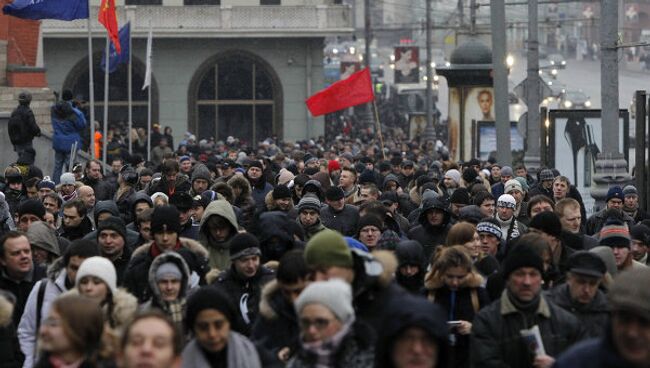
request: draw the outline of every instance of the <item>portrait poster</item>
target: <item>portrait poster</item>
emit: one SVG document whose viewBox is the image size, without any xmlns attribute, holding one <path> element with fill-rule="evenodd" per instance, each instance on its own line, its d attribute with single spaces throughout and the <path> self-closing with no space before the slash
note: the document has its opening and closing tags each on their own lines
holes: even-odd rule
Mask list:
<svg viewBox="0 0 650 368">
<path fill-rule="evenodd" d="M 493 88 L 489 87 L 470 87 L 468 88 L 463 88 L 464 94 L 463 102 L 462 143 L 462 153 L 459 157 L 465 160 L 469 160 L 476 151 L 476 147 L 472 147 L 472 121 L 494 121 L 494 110 Z"/>
<path fill-rule="evenodd" d="M 394 84 L 404 84 L 408 83 L 410 84 L 419 83 L 420 76 L 419 69 L 419 47 L 396 47 L 394 51 L 395 60 L 394 65 Z"/>
</svg>

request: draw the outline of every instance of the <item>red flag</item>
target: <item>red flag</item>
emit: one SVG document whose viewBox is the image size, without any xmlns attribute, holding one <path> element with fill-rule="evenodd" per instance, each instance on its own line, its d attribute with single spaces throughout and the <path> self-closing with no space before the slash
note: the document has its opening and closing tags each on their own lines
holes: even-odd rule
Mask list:
<svg viewBox="0 0 650 368">
<path fill-rule="evenodd" d="M 106 29 L 108 33 L 109 37 L 114 45 L 117 52 L 119 55 L 121 52 L 121 48 L 118 34 L 119 32 L 116 12 L 115 5 L 115 0 L 102 0 L 100 8 L 98 15 L 98 20 Z"/>
<path fill-rule="evenodd" d="M 350 107 L 370 102 L 374 100 L 374 95 L 370 72 L 368 68 L 366 68 L 349 76 L 347 79 L 336 82 L 329 87 L 313 95 L 306 100 L 307 106 L 313 116 L 318 116 L 337 111 Z"/>
</svg>

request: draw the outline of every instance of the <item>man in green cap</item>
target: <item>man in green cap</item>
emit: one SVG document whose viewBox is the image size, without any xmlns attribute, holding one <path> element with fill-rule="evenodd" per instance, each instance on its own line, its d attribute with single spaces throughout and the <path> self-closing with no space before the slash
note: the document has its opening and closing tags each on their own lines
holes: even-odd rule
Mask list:
<svg viewBox="0 0 650 368">
<path fill-rule="evenodd" d="M 385 305 L 395 298 L 407 292 L 393 282 L 393 275 L 395 271 L 395 266 L 390 266 L 388 260 L 391 254 L 384 252 L 377 252 L 370 254 L 357 249 L 351 249 L 342 235 L 335 231 L 326 229 L 313 236 L 307 244 L 304 254 L 306 262 L 310 269 L 312 281 L 323 281 L 335 278 L 341 279 L 352 285 L 354 298 L 353 303 L 358 317 L 376 330 L 379 330 L 384 317 L 383 308 L 377 307 Z"/>
</svg>

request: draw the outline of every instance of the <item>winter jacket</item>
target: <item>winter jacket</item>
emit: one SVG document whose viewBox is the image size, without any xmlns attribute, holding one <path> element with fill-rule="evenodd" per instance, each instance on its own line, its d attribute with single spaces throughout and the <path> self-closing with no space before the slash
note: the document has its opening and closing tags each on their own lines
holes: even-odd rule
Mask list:
<svg viewBox="0 0 650 368">
<path fill-rule="evenodd" d="M 244 177 L 240 175 L 235 175 L 226 183 L 232 187 L 238 187 L 242 189 L 240 195 L 234 199 L 233 205 L 241 209 L 241 214 L 238 220 L 239 225 L 247 230 L 251 226 L 257 207 L 256 201 L 252 196 L 252 190 L 249 181 Z"/>
<path fill-rule="evenodd" d="M 611 333 L 608 331 L 605 337 L 589 339 L 581 342 L 573 346 L 557 358 L 553 368 L 590 368 L 635 367 L 632 363 L 624 359 L 617 350 L 612 340 Z"/>
<path fill-rule="evenodd" d="M 599 245 L 599 241 L 593 237 L 579 233 L 571 233 L 567 231 L 563 231 L 560 238 L 563 244 L 565 244 L 570 247 L 574 250 L 589 250 Z"/>
<path fill-rule="evenodd" d="M 8 205 L 10 213 L 15 215 L 21 202 L 27 199 L 25 192 L 22 190 L 16 190 L 6 187 L 4 191 L 5 200 Z"/>
<path fill-rule="evenodd" d="M 13 218 L 11 214 L 9 205 L 5 199 L 0 194 L 0 236 L 4 235 L 4 234 L 10 230 L 15 230 L 16 227 Z"/>
<path fill-rule="evenodd" d="M 394 253 L 398 261 L 398 270 L 395 274 L 395 279 L 398 285 L 399 285 L 408 291 L 415 294 L 421 294 L 424 283 L 425 270 L 427 266 L 422 247 L 417 241 L 411 240 L 404 240 L 399 242 L 395 249 Z M 399 270 L 400 267 L 407 266 L 419 266 L 419 272 L 412 276 L 404 276 Z"/>
<path fill-rule="evenodd" d="M 502 234 L 502 239 L 503 243 L 507 246 L 512 240 L 521 236 L 525 234 L 528 230 L 527 226 L 515 218 L 514 214 L 509 220 L 502 220 L 496 213 L 495 218 L 500 225 L 501 230 Z"/>
<path fill-rule="evenodd" d="M 125 192 L 118 198 L 118 190 L 116 190 L 113 199 L 118 207 L 120 216 L 126 225 L 127 224 L 135 220 L 134 215 L 132 203 L 136 196 L 136 193 L 133 187 L 129 187 L 129 189 Z"/>
<path fill-rule="evenodd" d="M 528 316 L 514 306 L 508 295 L 508 291 L 503 291 L 501 298 L 480 311 L 474 318 L 470 345 L 472 366 L 478 368 L 503 368 L 507 367 L 518 368 L 532 367 L 533 355 L 521 335 L 519 330 L 531 328 L 538 324 L 546 355 L 556 357 L 573 344 L 583 338 L 584 331 L 575 317 L 561 308 L 548 302 L 541 294 L 537 310 Z"/>
<path fill-rule="evenodd" d="M 0 295 L 0 360 L 2 367 L 11 368 L 19 368 L 23 366 L 23 362 L 24 356 L 19 348 L 21 348 L 16 334 L 16 330 L 12 322 L 12 316 L 14 307 L 5 295 Z"/>
<path fill-rule="evenodd" d="M 577 317 L 586 330 L 586 337 L 591 338 L 604 336 L 609 320 L 610 313 L 606 297 L 602 291 L 598 290 L 593 300 L 588 304 L 584 305 L 573 301 L 571 297 L 568 284 L 562 284 L 545 294 L 549 300 Z"/>
<path fill-rule="evenodd" d="M 61 101 L 52 107 L 51 111 L 51 115 L 53 130 L 52 142 L 54 150 L 58 152 L 69 153 L 76 142 L 78 149 L 81 149 L 82 140 L 80 134 L 84 129 L 87 123 L 84 114 L 79 110 L 66 101 Z"/>
<path fill-rule="evenodd" d="M 19 323 L 17 331 L 21 349 L 25 357 L 24 368 L 31 368 L 36 362 L 36 343 L 38 335 L 37 319 L 44 320 L 48 316 L 51 304 L 57 297 L 68 290 L 66 284 L 67 274 L 63 258 L 57 258 L 47 270 L 47 277 L 35 283 L 28 297 L 25 308 Z M 42 302 L 41 309 L 37 311 L 37 303 L 39 291 L 42 283 L 45 283 Z M 72 280 L 72 286 L 75 280 Z"/>
<path fill-rule="evenodd" d="M 226 355 L 227 363 L 226 368 L 263 368 L 256 349 L 252 342 L 242 335 L 232 330 L 231 330 L 228 337 L 228 342 L 226 347 L 227 351 Z M 212 366 L 206 358 L 202 349 L 195 340 L 191 340 L 185 347 L 182 353 L 182 359 L 181 368 L 211 368 Z"/>
<path fill-rule="evenodd" d="M 374 347 L 375 334 L 368 326 L 359 321 L 355 321 L 352 325 L 350 330 L 340 343 L 337 350 L 334 353 L 334 362 L 331 368 L 365 368 L 372 367 L 374 362 L 375 346 Z M 287 364 L 287 368 L 310 368 L 316 366 L 316 356 L 313 354 L 301 349 L 297 353 Z"/>
<path fill-rule="evenodd" d="M 266 194 L 272 190 L 273 186 L 267 182 L 261 177 L 258 181 L 254 183 L 248 178 L 252 190 L 251 195 L 256 205 L 256 209 L 260 209 L 264 206 L 265 202 L 264 201 Z"/>
<path fill-rule="evenodd" d="M 323 207 L 320 212 L 320 219 L 324 226 L 330 229 L 335 230 L 341 233 L 345 236 L 355 236 L 357 230 L 359 219 L 359 213 L 358 208 L 352 205 L 345 204 L 343 208 L 339 211 L 335 211 L 332 207 L 328 206 Z"/>
<path fill-rule="evenodd" d="M 29 143 L 33 141 L 34 137 L 41 135 L 41 131 L 37 124 L 32 109 L 27 105 L 20 104 L 12 113 L 9 119 L 8 126 L 8 133 L 10 140 L 13 145 L 19 145 Z"/>
<path fill-rule="evenodd" d="M 21 318 L 30 293 L 35 283 L 40 280 L 46 277 L 46 270 L 43 266 L 33 265 L 32 270 L 26 277 L 19 281 L 14 280 L 9 277 L 4 267 L 0 267 L 0 289 L 10 293 L 15 297 L 16 301 L 14 304 L 13 314 L 12 318 L 14 323 L 14 327 L 17 327 Z"/>
<path fill-rule="evenodd" d="M 423 246 L 425 257 L 425 259 L 430 260 L 437 246 L 445 244 L 448 232 L 451 227 L 450 220 L 450 215 L 444 202 L 437 198 L 432 198 L 424 201 L 418 220 L 419 224 L 411 229 L 408 234 L 408 238 L 417 241 Z M 432 210 L 433 209 L 438 209 L 443 211 L 445 215 L 442 224 L 434 227 L 427 221 L 427 211 Z"/>
<path fill-rule="evenodd" d="M 585 228 L 585 235 L 593 235 L 598 234 L 604 225 L 607 219 L 606 216 L 607 209 L 606 208 L 594 214 L 587 220 Z M 628 228 L 630 228 L 634 225 L 634 221 L 631 217 L 624 213 L 622 213 L 623 219 L 627 224 Z"/>
<path fill-rule="evenodd" d="M 312 225 L 308 226 L 306 226 L 301 223 L 299 217 L 296 221 L 297 223 L 303 230 L 305 238 L 303 239 L 307 242 L 308 241 L 315 235 L 321 231 L 326 229 L 326 228 L 323 224 L 319 218 L 316 223 Z"/>
<path fill-rule="evenodd" d="M 67 228 L 63 226 L 59 229 L 59 236 L 67 239 L 70 241 L 72 241 L 83 238 L 90 234 L 93 230 L 93 226 L 91 220 L 85 215 L 78 227 L 71 228 Z"/>
<path fill-rule="evenodd" d="M 230 298 L 238 308 L 239 312 L 238 318 L 242 333 L 248 337 L 252 328 L 253 323 L 257 318 L 261 295 L 262 288 L 275 277 L 274 272 L 266 267 L 260 265 L 255 275 L 250 278 L 245 278 L 236 271 L 233 264 L 230 269 L 221 273 L 215 282 L 218 285 L 228 294 Z"/>
<path fill-rule="evenodd" d="M 297 316 L 294 305 L 282 294 L 278 281 L 274 280 L 266 284 L 262 290 L 261 298 L 258 317 L 252 328 L 251 339 L 259 349 L 265 349 L 268 353 L 268 355 L 273 357 L 275 363 L 281 363 L 277 357 L 278 352 L 287 346 L 292 354 L 298 349 L 300 343 L 299 339 L 300 333 Z"/>
<path fill-rule="evenodd" d="M 293 249 L 301 248 L 302 244 L 294 239 L 293 235 L 295 231 L 295 225 L 294 220 L 289 217 L 285 212 L 276 211 L 262 213 L 255 222 L 256 225 L 252 233 L 257 235 L 259 241 L 262 254 L 262 264 L 275 259 L 277 262 L 285 253 Z"/>
<path fill-rule="evenodd" d="M 104 321 L 108 322 L 112 328 L 119 331 L 127 325 L 134 317 L 138 310 L 138 302 L 135 296 L 121 288 L 117 288 L 112 296 L 113 306 L 110 310 L 107 305 L 103 305 L 102 308 L 104 316 Z M 61 295 L 61 296 L 80 295 L 77 288 L 73 288 Z"/>
<path fill-rule="evenodd" d="M 483 277 L 473 270 L 463 281 L 459 288 L 454 294 L 445 284 L 443 277 L 440 273 L 435 273 L 428 275 L 425 283 L 426 295 L 428 299 L 442 307 L 447 317 L 447 321 L 453 321 L 460 320 L 472 322 L 480 309 L 486 306 L 490 303 L 486 290 L 482 287 L 483 281 Z M 452 367 L 470 367 L 469 354 L 470 336 L 457 334 L 452 331 L 454 343 L 450 347 L 450 363 Z"/>
<path fill-rule="evenodd" d="M 148 277 L 150 267 L 154 260 L 151 247 L 155 245 L 152 241 L 139 247 L 134 251 L 125 274 L 124 286 L 127 290 L 138 298 L 139 303 L 143 303 L 149 300 L 152 295 L 152 291 L 149 286 L 149 281 Z M 199 283 L 203 284 L 205 280 L 205 276 L 208 270 L 208 251 L 199 243 L 193 240 L 184 238 L 179 238 L 180 248 L 176 251 L 185 261 L 190 269 L 191 277 L 198 279 Z"/>
<path fill-rule="evenodd" d="M 544 188 L 542 182 L 537 183 L 534 187 L 532 187 L 528 194 L 529 198 L 533 199 L 532 198 L 537 195 L 543 195 L 547 197 L 551 200 L 553 201 L 554 200 L 553 195 L 553 191 L 552 187 L 548 189 Z"/>
<path fill-rule="evenodd" d="M 158 145 L 154 145 L 153 140 L 150 146 L 154 147 L 151 150 L 151 161 L 156 167 L 161 165 L 165 156 L 165 155 L 173 153 L 173 150 L 169 147 L 164 147 L 164 148 Z"/>
<path fill-rule="evenodd" d="M 193 169 L 191 177 L 191 184 L 193 184 L 195 180 L 200 179 L 207 180 L 209 189 L 212 183 L 211 173 L 207 166 L 203 164 L 197 164 Z M 192 187 L 190 194 L 193 197 L 197 195 L 201 195 L 203 193 L 196 193 Z"/>
<path fill-rule="evenodd" d="M 237 234 L 239 227 L 235 214 L 231 205 L 225 200 L 218 200 L 210 203 L 206 208 L 200 223 L 199 238 L 200 243 L 209 251 L 209 264 L 211 268 L 216 268 L 220 270 L 227 270 L 230 266 L 230 240 Z M 217 242 L 211 235 L 207 225 L 208 221 L 213 216 L 222 216 L 231 226 L 231 232 L 229 238 L 222 242 Z"/>
<path fill-rule="evenodd" d="M 173 187 L 171 187 L 164 176 L 154 179 L 149 183 L 149 187 L 146 191 L 150 196 L 158 192 L 164 193 L 166 195 L 170 198 L 176 192 L 187 192 L 191 189 L 191 185 L 187 176 L 183 174 L 178 174 L 174 183 Z"/>
</svg>

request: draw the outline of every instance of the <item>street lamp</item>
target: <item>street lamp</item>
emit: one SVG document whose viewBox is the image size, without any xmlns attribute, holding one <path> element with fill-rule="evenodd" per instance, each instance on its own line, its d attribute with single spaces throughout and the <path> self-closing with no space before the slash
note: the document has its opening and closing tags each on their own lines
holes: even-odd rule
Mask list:
<svg viewBox="0 0 650 368">
<path fill-rule="evenodd" d="M 509 69 L 513 66 L 515 61 L 513 56 L 510 54 L 508 54 L 506 58 L 506 64 Z"/>
</svg>

